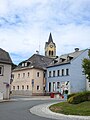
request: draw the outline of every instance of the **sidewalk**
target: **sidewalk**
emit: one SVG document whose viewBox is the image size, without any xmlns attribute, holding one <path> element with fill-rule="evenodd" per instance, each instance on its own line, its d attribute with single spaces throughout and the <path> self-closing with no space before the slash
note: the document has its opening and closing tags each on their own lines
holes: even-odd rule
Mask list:
<svg viewBox="0 0 90 120">
<path fill-rule="evenodd" d="M 0 100 L 0 103 L 6 102 L 10 102 L 12 100 L 8 99 L 10 100 Z"/>
<path fill-rule="evenodd" d="M 55 101 L 53 100 L 59 101 L 57 100 L 64 101 L 64 99 L 54 98 L 50 98 L 50 96 L 29 96 L 31 97 L 23 96 L 15 96 L 13 97 L 12 97 L 8 100 L 0 100 L 0 102 L 4 102 L 17 101 L 23 101 L 36 100 L 48 100 Z"/>
<path fill-rule="evenodd" d="M 53 112 L 49 110 L 49 106 L 51 106 L 51 105 L 59 102 L 53 102 L 53 103 L 43 104 L 32 107 L 30 110 L 31 113 L 39 116 L 48 118 L 53 119 L 66 120 L 90 120 L 90 116 L 77 116 L 71 115 L 67 115 L 56 113 Z"/>
</svg>

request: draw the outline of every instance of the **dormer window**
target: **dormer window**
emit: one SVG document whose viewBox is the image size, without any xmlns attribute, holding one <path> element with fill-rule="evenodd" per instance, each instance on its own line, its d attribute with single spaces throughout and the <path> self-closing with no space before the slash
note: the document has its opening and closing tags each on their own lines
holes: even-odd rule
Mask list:
<svg viewBox="0 0 90 120">
<path fill-rule="evenodd" d="M 25 68 L 27 65 L 27 63 L 25 63 Z"/>
<path fill-rule="evenodd" d="M 58 62 L 57 60 L 53 60 L 53 62 L 54 64 Z"/>
<path fill-rule="evenodd" d="M 58 61 L 63 62 L 67 59 L 63 58 L 59 58 L 61 59 Z"/>
<path fill-rule="evenodd" d="M 22 67 L 24 67 L 24 63 L 22 63 Z"/>
<path fill-rule="evenodd" d="M 74 59 L 73 58 L 73 57 L 68 55 L 67 57 L 67 61 Z"/>
</svg>

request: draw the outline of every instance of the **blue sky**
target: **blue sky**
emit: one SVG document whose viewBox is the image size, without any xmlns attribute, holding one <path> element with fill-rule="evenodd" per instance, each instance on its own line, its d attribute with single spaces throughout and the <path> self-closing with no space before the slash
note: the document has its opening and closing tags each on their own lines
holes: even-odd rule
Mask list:
<svg viewBox="0 0 90 120">
<path fill-rule="evenodd" d="M 27 59 L 35 53 L 36 53 L 36 50 L 40 50 L 40 54 L 44 55 L 44 49 L 45 43 L 46 41 L 47 43 L 50 32 L 52 33 L 52 36 L 57 48 L 57 55 L 65 54 L 66 53 L 73 52 L 74 48 L 78 47 L 82 49 L 90 48 L 90 0 L 43 0 L 0 0 L 0 47 L 5 50 L 9 52 L 14 63 L 18 64 L 20 62 L 26 59 Z"/>
</svg>

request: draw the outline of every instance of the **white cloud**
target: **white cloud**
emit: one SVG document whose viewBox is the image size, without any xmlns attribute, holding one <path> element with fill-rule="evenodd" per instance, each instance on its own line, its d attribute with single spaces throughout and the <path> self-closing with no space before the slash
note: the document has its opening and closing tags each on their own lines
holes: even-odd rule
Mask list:
<svg viewBox="0 0 90 120">
<path fill-rule="evenodd" d="M 51 1 L 46 0 L 42 1 L 43 0 L 13 0 L 15 1 L 9 0 L 0 0 L 0 44 L 1 42 L 0 47 L 7 50 L 8 51 L 13 54 L 14 61 L 19 62 L 19 58 L 17 58 L 16 59 L 16 55 L 19 57 L 20 55 L 20 63 L 22 58 L 30 57 L 35 51 L 40 49 L 40 53 L 44 55 L 44 46 L 46 41 L 48 41 L 49 34 L 51 31 L 55 44 L 56 42 L 57 48 L 57 54 L 60 55 L 60 54 L 73 51 L 74 47 L 80 47 L 80 49 L 84 49 L 89 47 L 90 29 L 90 0 L 78 0 L 77 2 L 74 0 L 49 0 Z"/>
<path fill-rule="evenodd" d="M 8 11 L 8 2 L 5 0 L 0 0 L 0 15 L 4 15 L 3 14 L 5 15 Z"/>
</svg>

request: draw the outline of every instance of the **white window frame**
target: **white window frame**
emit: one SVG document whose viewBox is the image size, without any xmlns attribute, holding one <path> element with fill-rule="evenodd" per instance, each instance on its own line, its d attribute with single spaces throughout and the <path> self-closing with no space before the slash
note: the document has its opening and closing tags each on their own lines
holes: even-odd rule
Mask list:
<svg viewBox="0 0 90 120">
<path fill-rule="evenodd" d="M 60 75 L 60 70 L 57 70 L 57 77 L 61 76 Z"/>
<path fill-rule="evenodd" d="M 23 91 L 25 87 L 23 86 L 25 85 L 22 85 L 22 89 Z"/>
<path fill-rule="evenodd" d="M 49 71 L 48 73 L 48 77 L 52 77 L 52 71 Z"/>
<path fill-rule="evenodd" d="M 15 86 L 13 86 L 13 90 L 15 90 Z"/>
<path fill-rule="evenodd" d="M 62 69 L 61 72 L 61 76 L 64 76 L 65 74 L 65 69 Z"/>
<path fill-rule="evenodd" d="M 40 72 L 37 72 L 36 76 L 39 77 L 40 77 Z M 38 75 L 38 73 L 39 73 L 39 74 Z"/>
<path fill-rule="evenodd" d="M 30 77 L 30 72 L 29 73 L 28 71 L 27 76 Z"/>
<path fill-rule="evenodd" d="M 53 71 L 53 77 L 57 76 L 56 75 L 56 71 L 54 69 Z"/>
<path fill-rule="evenodd" d="M 23 78 L 25 78 L 25 73 L 23 73 Z"/>
<path fill-rule="evenodd" d="M 66 76 L 68 76 L 69 75 L 69 69 L 68 68 L 66 69 Z M 68 71 L 68 72 L 67 72 Z M 68 74 L 67 73 L 68 73 Z"/>
<path fill-rule="evenodd" d="M 26 66 L 25 65 L 25 63 L 22 63 L 22 67 Z"/>
<path fill-rule="evenodd" d="M 29 90 L 29 85 L 27 85 L 27 90 Z"/>
<path fill-rule="evenodd" d="M 18 78 L 20 78 L 20 73 L 18 73 Z"/>
<path fill-rule="evenodd" d="M 17 89 L 18 91 L 20 88 L 18 84 Z"/>
<path fill-rule="evenodd" d="M 25 67 L 27 67 L 27 61 L 25 64 Z"/>
<path fill-rule="evenodd" d="M 0 64 L 0 76 L 3 76 L 4 70 L 4 66 L 1 66 Z"/>
<path fill-rule="evenodd" d="M 60 82 L 57 82 L 57 89 L 60 89 Z"/>
<path fill-rule="evenodd" d="M 39 87 L 38 89 L 36 88 L 38 92 L 40 90 L 40 86 L 38 85 L 36 86 Z"/>
</svg>

